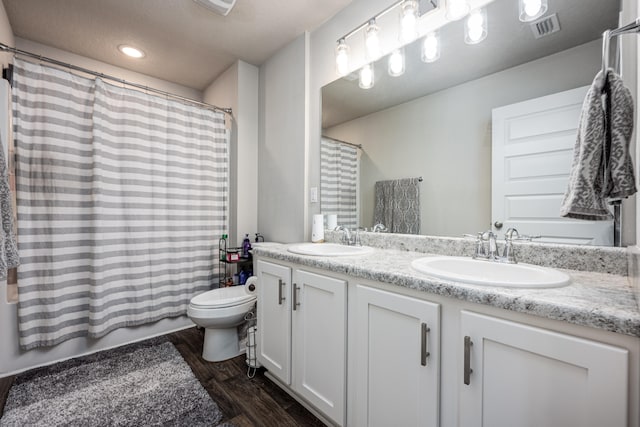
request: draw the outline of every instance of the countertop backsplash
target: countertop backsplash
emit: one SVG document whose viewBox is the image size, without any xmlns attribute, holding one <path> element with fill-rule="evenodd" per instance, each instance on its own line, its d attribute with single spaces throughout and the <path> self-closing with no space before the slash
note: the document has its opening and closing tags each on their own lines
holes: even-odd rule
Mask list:
<svg viewBox="0 0 640 427">
<path fill-rule="evenodd" d="M 629 275 L 627 248 L 543 243 L 529 242 L 513 242 L 517 258 L 519 262 L 556 268 L 614 274 L 624 276 Z M 359 232 L 362 245 L 385 249 L 391 249 L 452 256 L 472 256 L 475 246 L 475 238 L 464 238 L 398 234 L 363 232 Z M 342 231 L 325 231 L 325 241 L 339 243 L 343 235 Z M 504 244 L 504 240 L 498 240 L 498 246 L 501 251 Z"/>
</svg>

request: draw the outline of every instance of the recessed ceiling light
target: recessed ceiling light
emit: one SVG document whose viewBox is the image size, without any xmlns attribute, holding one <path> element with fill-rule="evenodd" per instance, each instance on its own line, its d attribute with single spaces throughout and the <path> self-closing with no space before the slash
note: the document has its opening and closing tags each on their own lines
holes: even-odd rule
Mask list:
<svg viewBox="0 0 640 427">
<path fill-rule="evenodd" d="M 119 45 L 118 48 L 119 51 L 128 56 L 134 58 L 143 58 L 145 55 L 145 53 L 139 49 L 136 48 L 128 45 Z"/>
</svg>

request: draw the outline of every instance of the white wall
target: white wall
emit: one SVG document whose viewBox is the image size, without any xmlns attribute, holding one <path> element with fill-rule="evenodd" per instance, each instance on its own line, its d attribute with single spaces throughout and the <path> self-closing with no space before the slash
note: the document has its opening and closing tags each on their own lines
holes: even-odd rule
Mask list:
<svg viewBox="0 0 640 427">
<path fill-rule="evenodd" d="M 321 93 L 321 88 L 337 78 L 335 66 L 334 51 L 337 39 L 361 24 L 369 17 L 373 16 L 394 2 L 387 0 L 353 0 L 350 4 L 319 28 L 312 32 L 310 36 L 309 63 L 309 82 L 308 137 L 306 175 L 308 187 L 319 187 L 319 180 L 320 176 L 319 163 L 322 106 Z M 304 204 L 307 211 L 306 218 L 309 223 L 313 214 L 320 213 L 320 203 Z M 354 47 L 351 52 L 354 57 L 353 68 L 363 61 L 363 54 Z"/>
<path fill-rule="evenodd" d="M 491 116 L 493 108 L 590 84 L 601 64 L 600 41 L 596 41 L 469 82 L 327 129 L 323 133 L 335 138 L 363 145 L 361 161 L 361 225 L 367 227 L 373 226 L 374 181 L 422 176 L 424 180 L 421 186 L 421 234 L 453 236 L 477 232 L 488 228 L 491 221 Z M 553 79 L 539 78 L 552 75 Z"/>
<path fill-rule="evenodd" d="M 203 94 L 203 101 L 221 107 L 227 107 L 232 108 L 234 119 L 226 121 L 227 129 L 231 129 L 231 134 L 229 151 L 229 199 L 227 202 L 228 226 L 227 234 L 229 235 L 230 242 L 235 242 L 237 238 L 237 185 L 238 129 L 238 123 L 235 117 L 238 113 L 238 61 L 224 72 L 206 88 Z"/>
<path fill-rule="evenodd" d="M 237 189 L 237 229 L 238 243 L 240 244 L 244 235 L 248 233 L 251 239 L 259 231 L 258 226 L 258 151 L 259 129 L 259 68 L 244 62 L 240 62 L 238 70 L 239 87 L 238 96 L 238 112 L 235 116 L 238 126 L 238 136 Z"/>
<path fill-rule="evenodd" d="M 267 241 L 293 242 L 303 241 L 308 233 L 306 229 L 305 177 L 306 141 L 308 133 L 306 129 L 307 107 L 307 66 L 308 33 L 305 33 L 277 53 L 260 67 L 260 117 L 258 163 L 259 176 L 258 191 L 258 228 L 264 235 Z"/>
<path fill-rule="evenodd" d="M 0 0 L 0 42 L 12 47 L 16 46 L 15 45 L 15 41 L 5 8 L 2 2 Z M 4 67 L 11 62 L 11 54 L 6 53 L 2 53 L 0 56 L 0 68 Z"/>
<path fill-rule="evenodd" d="M 233 111 L 233 120 L 228 122 L 231 128 L 230 167 L 229 234 L 230 240 L 240 246 L 245 233 L 252 237 L 258 230 L 257 198 L 258 176 L 258 130 L 259 114 L 258 109 L 259 87 L 259 68 L 239 60 L 214 81 L 204 92 L 204 101 L 222 107 L 231 107 Z"/>
</svg>

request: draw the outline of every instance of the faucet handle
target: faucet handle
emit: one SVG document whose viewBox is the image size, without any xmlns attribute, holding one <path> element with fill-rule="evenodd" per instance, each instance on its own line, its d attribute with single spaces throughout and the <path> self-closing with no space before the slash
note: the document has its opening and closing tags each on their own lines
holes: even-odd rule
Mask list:
<svg viewBox="0 0 640 427">
<path fill-rule="evenodd" d="M 485 248 L 484 243 L 484 237 L 483 239 L 484 233 L 479 231 L 476 235 L 468 234 L 463 234 L 463 237 L 475 238 L 475 249 L 472 258 L 476 259 L 477 258 L 485 258 L 487 257 Z"/>
<path fill-rule="evenodd" d="M 356 228 L 352 234 L 352 240 L 351 244 L 355 246 L 362 246 L 360 236 L 360 228 Z"/>
</svg>

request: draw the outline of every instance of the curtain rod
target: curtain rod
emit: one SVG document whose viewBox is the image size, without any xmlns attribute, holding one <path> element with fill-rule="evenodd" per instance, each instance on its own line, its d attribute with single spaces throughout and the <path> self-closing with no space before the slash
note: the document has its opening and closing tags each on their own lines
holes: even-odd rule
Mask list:
<svg viewBox="0 0 640 427">
<path fill-rule="evenodd" d="M 355 147 L 362 150 L 362 145 L 360 144 L 356 144 L 344 141 L 330 137 L 323 135 L 320 136 L 323 138 L 328 139 L 333 141 Z"/>
<path fill-rule="evenodd" d="M 135 83 L 99 72 L 94 71 L 78 66 L 60 61 L 40 55 L 25 51 L 0 43 L 0 51 L 8 52 L 33 58 L 38 60 L 74 70 L 101 78 L 117 82 L 124 85 L 133 87 L 164 96 L 200 106 L 206 109 L 222 112 L 232 116 L 232 108 L 224 108 L 185 97 L 161 90 Z"/>
</svg>

